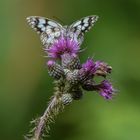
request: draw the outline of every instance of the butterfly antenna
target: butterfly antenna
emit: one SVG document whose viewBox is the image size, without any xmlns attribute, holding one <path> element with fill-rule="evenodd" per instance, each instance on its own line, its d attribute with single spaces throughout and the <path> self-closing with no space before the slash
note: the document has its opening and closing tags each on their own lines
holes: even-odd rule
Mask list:
<svg viewBox="0 0 140 140">
<path fill-rule="evenodd" d="M 95 55 L 95 53 L 91 55 L 93 56 L 90 58 L 94 59 Z"/>
<path fill-rule="evenodd" d="M 55 19 L 64 25 L 66 24 L 59 18 L 55 16 L 52 17 Z"/>
<path fill-rule="evenodd" d="M 50 58 L 50 56 L 41 55 L 41 57 L 48 58 Z"/>
<path fill-rule="evenodd" d="M 92 59 L 93 60 L 95 55 L 94 53 L 91 57 L 89 56 L 88 55 L 88 59 Z"/>
<path fill-rule="evenodd" d="M 50 49 L 46 48 L 43 48 L 44 51 L 48 51 Z"/>
<path fill-rule="evenodd" d="M 80 53 L 85 51 L 87 48 L 87 47 L 83 49 L 82 49 L 79 51 Z"/>
</svg>

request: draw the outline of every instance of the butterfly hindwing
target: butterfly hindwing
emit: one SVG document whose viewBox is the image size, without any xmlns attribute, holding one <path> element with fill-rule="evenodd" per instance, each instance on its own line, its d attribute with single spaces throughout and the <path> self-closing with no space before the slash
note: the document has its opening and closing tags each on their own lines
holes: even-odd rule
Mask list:
<svg viewBox="0 0 140 140">
<path fill-rule="evenodd" d="M 47 18 L 35 16 L 30 16 L 32 17 L 28 17 L 27 20 L 28 23 L 31 27 L 32 28 L 39 34 L 40 34 L 40 37 L 41 41 L 45 47 L 49 47 L 54 41 L 55 40 L 59 38 L 60 37 L 63 30 L 63 28 L 61 24 L 57 23 L 57 22 Z"/>
</svg>

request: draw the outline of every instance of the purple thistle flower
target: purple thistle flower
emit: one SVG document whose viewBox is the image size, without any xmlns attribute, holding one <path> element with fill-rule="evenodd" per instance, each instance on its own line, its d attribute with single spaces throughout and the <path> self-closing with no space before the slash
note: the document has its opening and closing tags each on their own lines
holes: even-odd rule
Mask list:
<svg viewBox="0 0 140 140">
<path fill-rule="evenodd" d="M 75 42 L 77 41 L 71 39 L 65 38 L 63 36 L 58 40 L 51 46 L 50 47 L 50 48 L 45 50 L 47 51 L 49 57 L 56 58 L 61 58 L 62 55 L 66 53 L 70 54 L 71 55 L 75 55 L 79 52 L 80 48 L 78 44 L 78 42 Z"/>
<path fill-rule="evenodd" d="M 101 96 L 102 96 L 106 99 L 112 99 L 112 96 L 115 91 L 112 85 L 109 81 L 105 80 L 100 83 L 102 84 L 100 84 L 98 89 Z"/>
<path fill-rule="evenodd" d="M 95 73 L 98 68 L 98 66 L 93 60 L 89 58 L 86 62 L 86 63 L 83 64 L 81 70 L 80 68 L 79 73 L 81 80 L 81 81 L 85 81 L 89 79 L 93 78 L 93 77 Z"/>
<path fill-rule="evenodd" d="M 93 60 L 89 58 L 86 62 L 86 63 L 83 64 L 82 67 L 85 71 L 90 73 L 91 75 L 94 74 L 98 67 L 98 66 Z"/>
</svg>

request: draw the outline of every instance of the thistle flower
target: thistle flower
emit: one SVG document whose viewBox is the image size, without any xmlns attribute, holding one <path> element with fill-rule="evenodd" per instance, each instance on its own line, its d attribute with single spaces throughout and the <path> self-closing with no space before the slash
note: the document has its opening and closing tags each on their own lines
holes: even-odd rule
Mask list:
<svg viewBox="0 0 140 140">
<path fill-rule="evenodd" d="M 93 76 L 94 76 L 97 69 L 98 69 L 98 65 L 91 59 L 89 59 L 86 61 L 87 62 L 83 64 L 81 69 L 79 71 L 80 78 L 81 82 L 85 81 L 89 79 L 93 78 Z"/>
<path fill-rule="evenodd" d="M 103 81 L 102 81 L 100 85 L 98 87 L 98 91 L 100 94 L 102 96 L 106 99 L 112 99 L 112 95 L 113 95 L 115 91 L 112 85 L 109 81 L 105 80 Z"/>
<path fill-rule="evenodd" d="M 61 58 L 62 55 L 66 53 L 70 54 L 71 55 L 76 55 L 79 51 L 80 48 L 79 47 L 78 42 L 77 42 L 74 40 L 68 38 L 64 38 L 63 35 L 61 38 L 56 41 L 55 42 L 54 44 L 49 47 L 50 48 L 45 50 L 47 51 L 49 57 L 59 59 L 57 58 Z"/>
</svg>

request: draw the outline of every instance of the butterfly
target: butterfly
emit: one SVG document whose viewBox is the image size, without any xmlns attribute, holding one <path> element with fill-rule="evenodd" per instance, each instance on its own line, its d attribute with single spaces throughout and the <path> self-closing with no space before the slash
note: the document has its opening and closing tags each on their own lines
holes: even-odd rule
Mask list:
<svg viewBox="0 0 140 140">
<path fill-rule="evenodd" d="M 98 19 L 98 16 L 94 15 L 90 15 L 92 16 L 89 16 L 82 18 L 79 20 L 73 23 L 69 26 L 63 26 L 59 23 L 51 19 L 43 17 L 35 16 L 33 16 L 27 17 L 27 21 L 30 26 L 40 35 L 40 39 L 44 47 L 48 48 L 56 41 L 61 37 L 64 36 L 62 37 L 73 39 L 77 41 L 79 45 L 81 45 L 84 39 L 84 34 L 91 29 L 91 28 Z"/>
</svg>

